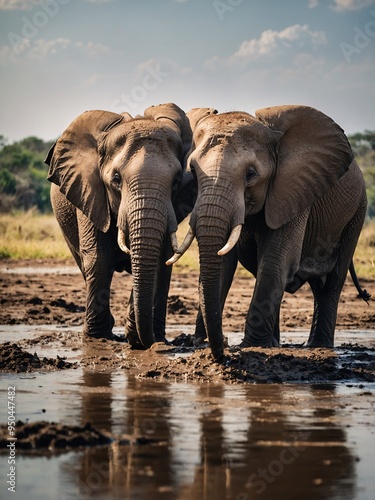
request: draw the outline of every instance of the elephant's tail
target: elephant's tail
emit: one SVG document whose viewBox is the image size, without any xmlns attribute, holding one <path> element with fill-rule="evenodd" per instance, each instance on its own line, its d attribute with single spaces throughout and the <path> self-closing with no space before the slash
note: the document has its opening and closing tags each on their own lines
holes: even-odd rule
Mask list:
<svg viewBox="0 0 375 500">
<path fill-rule="evenodd" d="M 368 303 L 371 298 L 371 294 L 366 291 L 368 290 L 362 288 L 359 283 L 359 282 L 354 266 L 353 260 L 352 259 L 350 265 L 349 269 L 351 277 L 356 288 L 358 292 L 358 297 L 361 298 Z"/>
</svg>

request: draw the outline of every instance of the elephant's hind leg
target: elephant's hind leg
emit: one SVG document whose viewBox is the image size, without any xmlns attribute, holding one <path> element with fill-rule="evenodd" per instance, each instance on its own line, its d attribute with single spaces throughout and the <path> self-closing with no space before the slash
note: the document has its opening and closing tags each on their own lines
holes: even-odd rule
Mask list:
<svg viewBox="0 0 375 500">
<path fill-rule="evenodd" d="M 314 295 L 314 311 L 312 324 L 307 347 L 333 347 L 338 305 L 340 296 L 355 249 L 363 223 L 366 210 L 366 201 L 364 197 L 358 210 L 343 232 L 338 247 L 338 258 L 334 269 L 328 275 L 324 286 L 319 278 L 308 279 Z"/>
<path fill-rule="evenodd" d="M 310 279 L 309 282 L 314 295 L 314 310 L 312 324 L 309 339 L 307 345 L 309 347 L 325 347 L 330 348 L 334 346 L 334 335 L 337 313 L 339 299 L 343 283 L 341 284 L 333 275 L 327 277 L 327 281 L 323 287 L 319 279 Z"/>
</svg>

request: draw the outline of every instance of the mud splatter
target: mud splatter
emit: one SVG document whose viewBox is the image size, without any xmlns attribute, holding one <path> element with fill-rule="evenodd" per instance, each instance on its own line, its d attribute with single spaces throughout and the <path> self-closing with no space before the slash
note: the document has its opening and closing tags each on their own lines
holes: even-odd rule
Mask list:
<svg viewBox="0 0 375 500">
<path fill-rule="evenodd" d="M 67 362 L 64 358 L 57 356 L 56 359 L 44 357 L 40 358 L 37 353 L 32 354 L 24 350 L 15 343 L 7 342 L 0 345 L 0 371 L 5 372 L 30 372 L 43 370 L 46 371 L 67 369 L 76 367 L 78 363 Z"/>
<path fill-rule="evenodd" d="M 225 350 L 225 360 L 221 363 L 215 363 L 212 358 L 210 350 L 206 349 L 194 352 L 188 356 L 179 356 L 174 359 L 164 359 L 152 360 L 147 370 L 139 374 L 139 378 L 147 378 L 216 383 L 222 382 L 234 384 L 249 383 L 329 383 L 341 381 L 362 382 L 375 382 L 375 349 L 347 346 L 334 349 L 307 349 L 296 347 L 287 347 L 267 349 L 257 348 L 247 348 L 240 350 L 230 348 Z M 178 349 L 173 352 L 178 355 Z"/>
<path fill-rule="evenodd" d="M 49 450 L 67 450 L 85 447 L 110 444 L 113 440 L 112 435 L 97 430 L 89 423 L 83 426 L 72 426 L 44 421 L 40 421 L 29 423 L 18 421 L 15 426 L 15 437 L 17 440 L 17 449 L 28 450 L 48 449 Z M 0 426 L 0 448 L 5 449 L 7 444 L 9 444 L 7 426 Z"/>
</svg>

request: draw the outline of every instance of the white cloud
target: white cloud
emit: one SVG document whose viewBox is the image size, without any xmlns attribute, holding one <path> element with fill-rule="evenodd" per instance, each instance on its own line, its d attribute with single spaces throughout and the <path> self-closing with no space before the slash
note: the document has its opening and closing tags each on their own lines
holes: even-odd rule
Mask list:
<svg viewBox="0 0 375 500">
<path fill-rule="evenodd" d="M 205 67 L 212 69 L 223 64 L 231 65 L 242 64 L 247 64 L 248 62 L 257 60 L 289 49 L 293 47 L 301 47 L 311 46 L 315 47 L 326 43 L 326 37 L 324 32 L 318 31 L 311 31 L 307 25 L 301 25 L 297 24 L 288 27 L 281 31 L 267 30 L 261 33 L 260 37 L 251 39 L 243 42 L 240 46 L 238 50 L 227 59 L 222 59 L 216 56 L 206 61 Z"/>
<path fill-rule="evenodd" d="M 279 79 L 285 82 L 294 82 L 294 84 L 303 80 L 305 83 L 313 81 L 321 81 L 321 78 L 327 73 L 327 61 L 322 57 L 315 57 L 309 53 L 301 53 L 296 55 L 289 65 L 278 67 L 276 73 Z"/>
<path fill-rule="evenodd" d="M 108 75 L 97 73 L 99 74 L 93 74 L 89 77 L 84 80 L 79 86 L 78 88 L 88 89 L 89 88 L 94 87 L 99 82 L 102 80 L 106 80 L 110 77 Z"/>
<path fill-rule="evenodd" d="M 106 3 L 110 3 L 114 1 L 118 1 L 116 0 L 85 0 L 86 2 L 100 4 Z"/>
<path fill-rule="evenodd" d="M 41 4 L 41 0 L 0 0 L 0 10 L 29 10 Z"/>
<path fill-rule="evenodd" d="M 318 7 L 319 5 L 319 0 L 309 0 L 308 3 L 308 7 L 312 9 Z"/>
<path fill-rule="evenodd" d="M 354 10 L 358 10 L 369 6 L 374 4 L 375 0 L 334 0 L 335 4 L 332 7 L 332 9 L 338 12 L 341 12 L 349 10 L 353 11 Z"/>
<path fill-rule="evenodd" d="M 64 38 L 59 38 L 51 40 L 37 39 L 35 41 L 23 37 L 15 46 L 11 47 L 11 45 L 0 47 L 0 61 L 3 62 L 11 60 L 15 61 L 18 57 L 27 58 L 45 58 L 49 56 L 56 56 L 57 54 L 69 51 L 70 53 L 83 55 L 90 59 L 101 56 L 108 53 L 110 51 L 109 47 L 98 43 L 90 42 L 74 42 L 71 40 Z"/>
<path fill-rule="evenodd" d="M 35 7 L 39 6 L 43 7 L 43 4 L 47 4 L 48 0 L 0 0 L 0 10 L 30 10 Z M 118 0 L 83 0 L 90 3 L 100 4 L 109 3 L 113 2 Z M 66 0 L 60 3 L 59 0 L 54 0 L 57 4 L 63 5 L 73 0 Z M 53 1 L 53 0 L 49 0 L 49 1 Z"/>
</svg>

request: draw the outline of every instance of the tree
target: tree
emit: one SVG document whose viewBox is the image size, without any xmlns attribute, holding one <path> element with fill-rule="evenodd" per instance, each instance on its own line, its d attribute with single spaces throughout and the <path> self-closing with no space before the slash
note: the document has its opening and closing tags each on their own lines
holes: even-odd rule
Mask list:
<svg viewBox="0 0 375 500">
<path fill-rule="evenodd" d="M 50 189 L 50 183 L 46 180 L 48 168 L 43 161 L 54 141 L 45 141 L 32 135 L 10 145 L 4 136 L 0 134 L 0 212 L 37 207 L 40 212 L 51 212 L 51 208 L 49 195 Z M 347 136 L 365 179 L 368 201 L 368 217 L 375 217 L 375 131 L 367 130 Z"/>
<path fill-rule="evenodd" d="M 375 217 L 375 131 L 366 130 L 362 133 L 358 133 L 350 135 L 348 137 L 350 143 L 357 161 L 357 162 L 361 169 L 365 180 L 368 203 L 368 216 L 371 218 Z"/>
<path fill-rule="evenodd" d="M 46 180 L 48 168 L 43 161 L 53 141 L 46 142 L 39 138 L 32 136 L 12 144 L 8 144 L 4 136 L 0 136 L 0 192 L 1 196 L 0 211 L 6 212 L 19 209 L 27 210 L 33 207 L 37 207 L 42 212 L 47 212 L 51 211 L 51 207 L 49 197 L 50 183 Z"/>
</svg>

